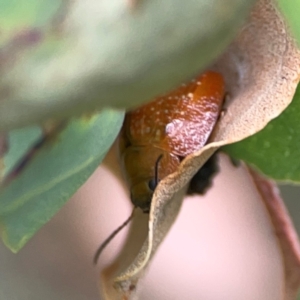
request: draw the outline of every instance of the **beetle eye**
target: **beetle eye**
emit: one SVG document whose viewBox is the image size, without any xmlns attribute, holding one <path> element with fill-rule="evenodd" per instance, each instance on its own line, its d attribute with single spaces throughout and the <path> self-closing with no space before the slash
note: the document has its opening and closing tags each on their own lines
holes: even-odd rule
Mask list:
<svg viewBox="0 0 300 300">
<path fill-rule="evenodd" d="M 155 179 L 156 178 L 152 178 L 148 183 L 148 186 L 151 191 L 154 191 L 157 185 L 157 183 Z"/>
</svg>

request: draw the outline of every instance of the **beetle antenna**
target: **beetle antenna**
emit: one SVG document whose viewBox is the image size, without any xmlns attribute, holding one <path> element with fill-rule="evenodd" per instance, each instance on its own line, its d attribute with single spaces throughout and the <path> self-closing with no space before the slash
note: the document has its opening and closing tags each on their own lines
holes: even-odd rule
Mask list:
<svg viewBox="0 0 300 300">
<path fill-rule="evenodd" d="M 155 186 L 157 186 L 159 182 L 158 173 L 158 169 L 159 163 L 163 156 L 163 154 L 161 154 L 158 158 L 155 165 Z"/>
<path fill-rule="evenodd" d="M 97 264 L 99 257 L 103 251 L 110 242 L 122 229 L 128 225 L 128 224 L 133 218 L 135 210 L 135 208 L 134 208 L 131 214 L 127 220 L 121 225 L 112 232 L 108 237 L 99 247 L 96 252 L 94 256 L 93 263 L 96 264 Z"/>
</svg>

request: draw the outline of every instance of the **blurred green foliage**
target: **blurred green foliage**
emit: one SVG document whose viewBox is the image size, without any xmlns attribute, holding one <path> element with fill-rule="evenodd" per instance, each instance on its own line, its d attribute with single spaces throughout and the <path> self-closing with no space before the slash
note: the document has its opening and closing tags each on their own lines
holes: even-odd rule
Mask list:
<svg viewBox="0 0 300 300">
<path fill-rule="evenodd" d="M 66 202 L 87 179 L 99 165 L 115 139 L 120 129 L 123 119 L 123 113 L 111 110 L 104 110 L 100 114 L 87 118 L 74 119 L 52 140 L 37 151 L 32 160 L 24 169 L 0 194 L 0 222 L 3 241 L 13 252 L 18 251 L 40 227 L 44 225 Z M 28 138 L 33 135 L 33 130 L 28 130 L 21 139 L 11 139 L 15 145 L 11 145 L 12 153 L 8 153 L 11 166 L 19 159 L 19 153 L 13 149 L 24 146 L 23 141 L 27 134 Z"/>
</svg>

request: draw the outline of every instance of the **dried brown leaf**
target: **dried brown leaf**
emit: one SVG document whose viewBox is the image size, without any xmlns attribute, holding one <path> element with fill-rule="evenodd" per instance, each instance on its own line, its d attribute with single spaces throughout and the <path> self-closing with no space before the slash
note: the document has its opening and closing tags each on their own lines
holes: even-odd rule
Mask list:
<svg viewBox="0 0 300 300">
<path fill-rule="evenodd" d="M 111 297 L 107 299 L 122 299 L 122 295 L 131 296 L 132 283 L 135 286 L 155 252 L 159 244 L 176 218 L 182 202 L 186 186 L 196 172 L 215 151 L 221 146 L 242 140 L 264 128 L 268 122 L 279 115 L 291 102 L 300 77 L 300 53 L 295 44 L 282 17 L 275 6 L 274 1 L 268 0 L 259 0 L 254 8 L 249 19 L 235 40 L 217 62 L 211 68 L 222 73 L 225 79 L 228 93 L 225 110 L 220 119 L 208 144 L 199 151 L 188 156 L 179 167 L 178 171 L 161 181 L 154 194 L 150 213 L 148 237 L 137 257 L 125 271 L 118 274 L 114 281 L 119 289 L 119 298 Z"/>
<path fill-rule="evenodd" d="M 157 213 L 152 215 L 153 219 L 146 214 L 142 213 L 141 209 L 136 210 L 135 216 L 131 225 L 131 229 L 125 245 L 122 252 L 112 265 L 103 271 L 101 280 L 104 291 L 105 299 L 132 299 L 136 293 L 136 286 L 139 279 L 145 270 L 152 257 L 168 232 L 175 220 L 180 209 L 186 191 L 185 187 L 166 203 L 160 203 L 158 198 L 157 201 Z M 147 239 L 147 234 L 153 236 L 153 239 Z"/>
</svg>

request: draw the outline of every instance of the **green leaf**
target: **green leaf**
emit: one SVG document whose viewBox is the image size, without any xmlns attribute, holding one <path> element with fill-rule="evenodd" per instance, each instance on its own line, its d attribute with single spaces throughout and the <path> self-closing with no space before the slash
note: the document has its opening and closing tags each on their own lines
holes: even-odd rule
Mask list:
<svg viewBox="0 0 300 300">
<path fill-rule="evenodd" d="M 17 252 L 34 234 L 43 225 L 57 212 L 76 191 L 88 178 L 101 162 L 117 135 L 122 124 L 123 117 L 123 113 L 111 110 L 104 110 L 99 114 L 89 118 L 83 118 L 70 121 L 69 125 L 64 129 L 55 140 L 42 148 L 34 157 L 31 163 L 26 166 L 22 173 L 4 189 L 0 195 L 0 221 L 3 241 L 13 252 Z"/>
<path fill-rule="evenodd" d="M 295 0 L 291 1 L 285 0 L 278 0 L 279 6 L 285 15 L 288 22 L 292 30 L 298 41 L 299 44 L 300 42 L 300 23 L 299 19 L 300 5 L 300 0 Z"/>
<path fill-rule="evenodd" d="M 222 149 L 236 159 L 240 159 L 255 166 L 265 174 L 274 179 L 281 181 L 285 181 L 300 182 L 300 112 L 300 87 L 298 87 L 292 102 L 284 112 L 278 117 L 270 122 L 263 130 L 248 138 L 238 143 L 226 146 Z"/>
</svg>

